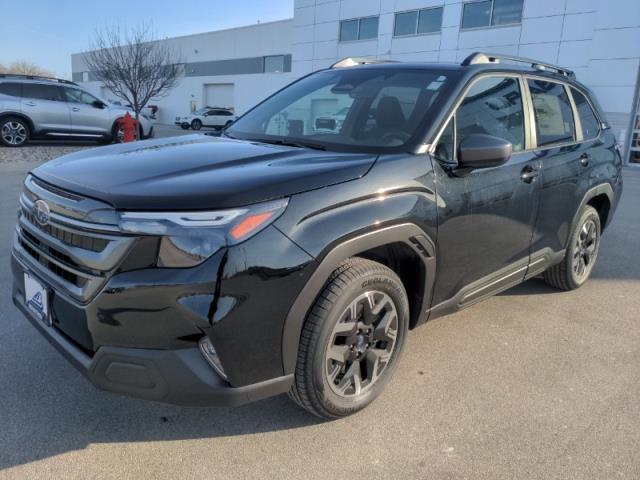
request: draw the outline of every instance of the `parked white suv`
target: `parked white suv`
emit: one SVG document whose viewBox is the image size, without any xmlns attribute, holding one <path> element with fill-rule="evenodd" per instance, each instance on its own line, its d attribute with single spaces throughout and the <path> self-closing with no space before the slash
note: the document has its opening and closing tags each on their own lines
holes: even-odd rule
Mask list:
<svg viewBox="0 0 640 480">
<path fill-rule="evenodd" d="M 213 127 L 217 129 L 220 129 L 229 125 L 237 119 L 237 118 L 232 109 L 219 107 L 204 107 L 185 116 L 177 116 L 174 123 L 184 129 L 192 128 L 194 130 L 199 130 L 203 127 Z"/>
<path fill-rule="evenodd" d="M 14 147 L 21 146 L 33 138 L 51 138 L 93 139 L 103 142 L 108 142 L 119 139 L 119 120 L 128 112 L 133 115 L 133 111 L 127 108 L 110 104 L 83 89 L 75 83 L 65 80 L 32 76 L 0 74 L 0 145 Z M 150 120 L 141 115 L 139 129 L 139 138 L 148 138 L 153 136 L 153 126 Z"/>
</svg>

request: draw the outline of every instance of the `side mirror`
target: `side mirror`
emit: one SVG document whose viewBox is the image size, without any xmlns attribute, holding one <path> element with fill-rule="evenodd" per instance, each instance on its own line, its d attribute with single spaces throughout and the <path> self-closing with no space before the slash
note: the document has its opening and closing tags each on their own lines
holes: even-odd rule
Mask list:
<svg viewBox="0 0 640 480">
<path fill-rule="evenodd" d="M 96 108 L 102 109 L 106 106 L 102 101 L 96 100 L 91 104 Z"/>
<path fill-rule="evenodd" d="M 460 143 L 458 149 L 458 157 L 459 167 L 472 169 L 493 167 L 502 165 L 508 161 L 512 153 L 513 149 L 512 143 L 504 139 L 489 135 L 479 134 L 466 135 Z"/>
</svg>

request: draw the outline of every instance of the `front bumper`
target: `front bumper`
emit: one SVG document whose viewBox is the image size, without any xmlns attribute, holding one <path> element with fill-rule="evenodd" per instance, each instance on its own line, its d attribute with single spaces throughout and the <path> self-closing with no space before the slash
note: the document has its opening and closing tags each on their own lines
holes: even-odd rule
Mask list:
<svg viewBox="0 0 640 480">
<path fill-rule="evenodd" d="M 154 349 L 105 346 L 99 347 L 93 355 L 86 353 L 55 327 L 45 325 L 25 304 L 23 292 L 15 281 L 12 297 L 15 305 L 38 331 L 99 389 L 142 399 L 187 406 L 236 406 L 287 392 L 293 383 L 293 375 L 287 375 L 240 387 L 233 387 L 216 374 L 200 353 L 199 348 L 167 349 Z M 21 265 L 14 256 L 14 275 L 16 264 Z"/>
</svg>

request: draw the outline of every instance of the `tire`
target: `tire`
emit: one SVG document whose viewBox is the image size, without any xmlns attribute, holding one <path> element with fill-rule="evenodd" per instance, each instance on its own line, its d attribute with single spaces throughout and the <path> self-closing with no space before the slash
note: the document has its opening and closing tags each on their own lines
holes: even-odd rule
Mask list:
<svg viewBox="0 0 640 480">
<path fill-rule="evenodd" d="M 123 133 L 121 128 L 120 127 L 120 119 L 113 124 L 112 131 L 111 142 L 114 143 L 122 143 L 123 141 Z"/>
<path fill-rule="evenodd" d="M 24 145 L 29 141 L 31 134 L 30 128 L 27 121 L 19 117 L 8 116 L 0 120 L 0 144 L 7 147 L 19 147 Z"/>
<path fill-rule="evenodd" d="M 196 131 L 201 129 L 202 127 L 202 121 L 201 121 L 198 119 L 194 119 L 191 123 L 191 128 Z"/>
<path fill-rule="evenodd" d="M 183 123 L 182 122 L 181 127 L 184 130 L 188 130 L 190 127 L 191 126 L 187 123 Z"/>
<path fill-rule="evenodd" d="M 379 396 L 395 369 L 407 334 L 409 321 L 409 306 L 406 293 L 401 281 L 393 271 L 381 264 L 361 258 L 352 258 L 342 263 L 331 275 L 306 318 L 301 334 L 294 383 L 289 393 L 291 399 L 310 413 L 325 419 L 333 419 L 348 416 L 364 408 Z"/>
<path fill-rule="evenodd" d="M 544 280 L 550 285 L 556 288 L 567 291 L 576 289 L 583 285 L 589 277 L 597 259 L 601 235 L 601 226 L 599 214 L 593 207 L 587 205 L 583 209 L 576 225 L 570 237 L 563 261 L 544 272 Z"/>
</svg>

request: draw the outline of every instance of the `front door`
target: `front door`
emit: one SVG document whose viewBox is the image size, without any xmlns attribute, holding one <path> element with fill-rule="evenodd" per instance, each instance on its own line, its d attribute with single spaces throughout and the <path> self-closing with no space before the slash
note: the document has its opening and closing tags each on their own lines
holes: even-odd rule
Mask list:
<svg viewBox="0 0 640 480">
<path fill-rule="evenodd" d="M 539 161 L 533 153 L 527 150 L 529 140 L 527 134 L 528 120 L 523 106 L 522 81 L 518 76 L 497 75 L 493 74 L 476 80 L 469 89 L 442 136 L 436 149 L 434 164 L 437 180 L 438 207 L 437 276 L 433 300 L 434 310 L 443 313 L 465 307 L 522 281 L 527 271 L 533 229 L 538 206 L 539 186 L 537 179 Z M 477 169 L 470 172 L 456 172 L 455 150 L 462 140 L 469 134 L 487 134 L 509 140 L 513 146 L 513 154 L 506 164 L 496 167 Z"/>
<path fill-rule="evenodd" d="M 107 135 L 111 133 L 111 115 L 106 107 L 100 107 L 102 101 L 81 89 L 70 87 L 64 87 L 65 96 L 70 108 L 71 116 L 72 131 L 76 135 Z"/>
</svg>

